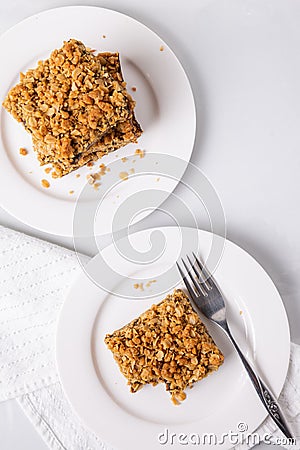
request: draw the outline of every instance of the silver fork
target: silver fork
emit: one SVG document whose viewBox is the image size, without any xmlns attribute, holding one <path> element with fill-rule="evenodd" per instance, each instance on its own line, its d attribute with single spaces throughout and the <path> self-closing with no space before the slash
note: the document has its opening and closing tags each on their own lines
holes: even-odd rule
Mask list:
<svg viewBox="0 0 300 450">
<path fill-rule="evenodd" d="M 183 258 L 181 260 L 186 272 L 186 276 L 178 263 L 176 263 L 181 276 L 195 307 L 199 309 L 207 318 L 214 322 L 223 329 L 231 341 L 237 352 L 248 374 L 259 397 L 269 414 L 279 428 L 288 439 L 293 439 L 293 436 L 289 428 L 281 410 L 274 396 L 266 386 L 243 354 L 235 340 L 229 328 L 226 317 L 226 306 L 222 294 L 217 285 L 213 277 L 205 267 L 198 257 L 193 252 L 194 263 L 187 254 L 188 265 Z"/>
</svg>

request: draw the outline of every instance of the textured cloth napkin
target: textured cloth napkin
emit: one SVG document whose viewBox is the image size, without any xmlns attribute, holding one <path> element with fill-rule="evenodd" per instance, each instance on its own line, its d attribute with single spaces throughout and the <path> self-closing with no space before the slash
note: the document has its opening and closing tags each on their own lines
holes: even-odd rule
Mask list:
<svg viewBox="0 0 300 450">
<path fill-rule="evenodd" d="M 65 397 L 59 382 L 55 359 L 55 337 L 58 315 L 68 289 L 74 278 L 80 272 L 80 265 L 74 252 L 20 233 L 0 227 L 0 401 L 16 398 L 50 448 L 57 450 L 91 450 L 110 449 L 108 445 L 82 424 Z M 291 351 L 291 359 L 288 376 L 280 398 L 281 403 L 295 434 L 300 436 L 300 347 L 292 344 Z M 262 436 L 266 433 L 274 434 L 273 443 L 280 434 L 269 418 L 259 428 L 258 433 Z M 240 450 L 250 448 L 246 444 L 235 447 Z M 298 445 L 285 448 L 300 449 Z"/>
</svg>

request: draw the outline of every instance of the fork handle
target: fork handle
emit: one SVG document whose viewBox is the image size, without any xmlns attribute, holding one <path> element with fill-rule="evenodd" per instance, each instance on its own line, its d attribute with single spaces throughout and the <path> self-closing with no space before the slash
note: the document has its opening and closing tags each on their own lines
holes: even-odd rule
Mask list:
<svg viewBox="0 0 300 450">
<path fill-rule="evenodd" d="M 230 330 L 227 324 L 224 328 L 226 332 L 233 344 L 245 368 L 258 395 L 269 414 L 278 427 L 283 433 L 286 437 L 292 440 L 294 439 L 294 437 L 289 429 L 286 421 L 280 407 L 278 403 L 273 395 L 260 378 L 256 373 L 248 361 L 243 354 L 232 335 Z"/>
</svg>

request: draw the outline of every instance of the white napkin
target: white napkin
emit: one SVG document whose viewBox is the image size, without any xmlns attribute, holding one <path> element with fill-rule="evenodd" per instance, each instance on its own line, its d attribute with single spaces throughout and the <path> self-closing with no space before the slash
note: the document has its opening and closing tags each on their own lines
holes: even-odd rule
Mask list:
<svg viewBox="0 0 300 450">
<path fill-rule="evenodd" d="M 63 303 L 66 292 L 80 268 L 75 253 L 52 244 L 0 227 L 0 379 L 0 402 L 15 397 L 51 449 L 60 450 L 100 450 L 110 448 L 101 439 L 83 425 L 64 396 L 58 377 L 55 359 L 55 331 L 59 311 Z M 281 403 L 296 435 L 300 436 L 300 347 L 292 344 L 291 361 L 287 380 L 280 398 Z M 270 419 L 267 419 L 258 431 L 261 436 L 268 431 L 279 436 Z M 244 445 L 235 448 L 242 450 L 250 447 Z M 300 446 L 286 447 L 295 450 Z"/>
<path fill-rule="evenodd" d="M 74 252 L 22 234 L 0 227 L 0 375 L 0 401 L 18 396 L 48 385 L 58 380 L 55 360 L 54 341 L 57 317 L 67 290 L 74 276 L 79 269 L 77 258 Z"/>
</svg>

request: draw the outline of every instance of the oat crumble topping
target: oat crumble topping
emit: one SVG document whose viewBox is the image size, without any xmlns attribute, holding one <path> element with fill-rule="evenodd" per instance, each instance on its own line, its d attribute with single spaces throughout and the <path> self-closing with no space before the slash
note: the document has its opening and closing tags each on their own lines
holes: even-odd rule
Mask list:
<svg viewBox="0 0 300 450">
<path fill-rule="evenodd" d="M 223 363 L 224 357 L 216 345 L 183 291 L 176 290 L 161 302 L 153 306 L 121 329 L 106 335 L 105 342 L 109 350 L 111 350 L 121 372 L 127 379 L 131 392 L 135 392 L 146 384 L 156 385 L 165 382 L 166 390 L 170 392 L 173 403 L 178 404 L 186 398 L 184 390 L 214 371 Z"/>
<path fill-rule="evenodd" d="M 32 134 L 33 146 L 41 165 L 52 163 L 54 170 L 52 177 L 58 178 L 131 142 L 136 142 L 142 131 L 134 115 L 134 109 L 135 103 L 126 89 L 126 84 L 123 79 L 118 53 L 101 53 L 95 55 L 79 41 L 72 39 L 62 45 L 61 49 L 53 51 L 48 59 L 44 61 L 39 61 L 36 68 L 20 74 L 20 82 L 9 91 L 3 105 L 13 116 L 17 121 L 22 123 L 27 131 Z"/>
</svg>

